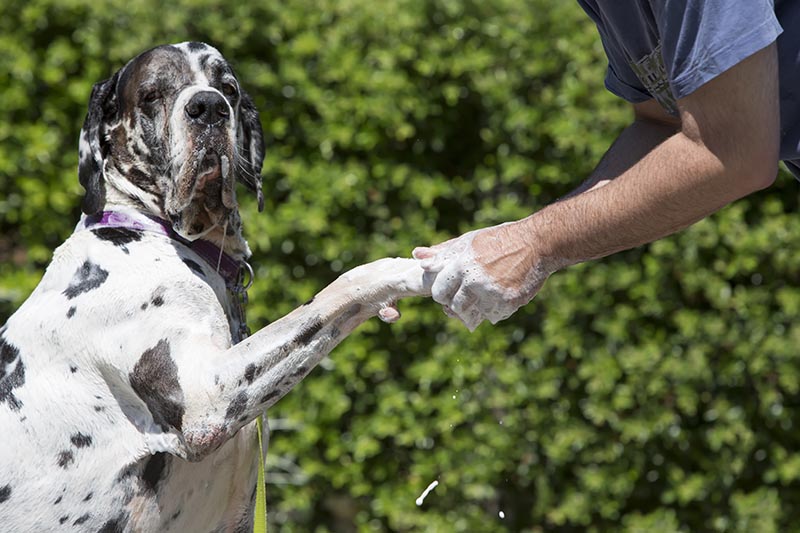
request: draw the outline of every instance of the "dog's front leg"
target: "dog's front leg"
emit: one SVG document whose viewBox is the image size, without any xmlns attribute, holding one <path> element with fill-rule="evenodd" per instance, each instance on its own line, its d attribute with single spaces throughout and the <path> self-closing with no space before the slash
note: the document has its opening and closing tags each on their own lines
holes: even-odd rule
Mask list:
<svg viewBox="0 0 800 533">
<path fill-rule="evenodd" d="M 430 281 L 414 259 L 384 259 L 350 270 L 320 292 L 309 302 L 213 359 L 212 367 L 193 372 L 197 379 L 183 385 L 187 401 L 182 430 L 189 458 L 200 458 L 217 447 L 277 401 L 308 374 L 320 360 L 360 324 L 402 297 L 430 295 Z"/>
</svg>

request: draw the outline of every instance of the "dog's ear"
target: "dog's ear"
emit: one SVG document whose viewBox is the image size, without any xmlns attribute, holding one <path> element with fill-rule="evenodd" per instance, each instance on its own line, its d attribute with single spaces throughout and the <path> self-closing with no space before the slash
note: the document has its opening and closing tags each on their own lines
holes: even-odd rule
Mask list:
<svg viewBox="0 0 800 533">
<path fill-rule="evenodd" d="M 244 184 L 257 195 L 258 210 L 262 211 L 264 207 L 261 172 L 264 156 L 264 140 L 258 112 L 250 96 L 242 90 L 241 95 L 239 114 L 238 133 L 241 168 L 237 169 L 239 177 Z"/>
<path fill-rule="evenodd" d="M 78 170 L 79 180 L 86 192 L 81 205 L 82 211 L 86 214 L 95 214 L 103 208 L 105 201 L 105 184 L 103 176 L 104 141 L 101 137 L 102 124 L 107 117 L 116 112 L 116 88 L 119 72 L 109 79 L 95 84 L 92 90 L 87 113 L 80 135 L 79 144 L 79 163 Z"/>
</svg>

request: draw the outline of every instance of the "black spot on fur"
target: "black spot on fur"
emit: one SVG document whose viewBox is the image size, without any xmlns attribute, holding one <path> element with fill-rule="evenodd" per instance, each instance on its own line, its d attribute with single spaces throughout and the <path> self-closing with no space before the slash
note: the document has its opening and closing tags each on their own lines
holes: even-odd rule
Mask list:
<svg viewBox="0 0 800 533">
<path fill-rule="evenodd" d="M 68 299 L 72 299 L 83 293 L 99 288 L 107 279 L 109 273 L 98 265 L 86 260 L 76 271 L 68 287 L 62 292 Z"/>
<path fill-rule="evenodd" d="M 87 494 L 83 500 L 85 502 L 86 502 L 92 499 L 93 495 L 93 492 L 91 492 Z"/>
<path fill-rule="evenodd" d="M 87 521 L 90 517 L 91 515 L 87 513 L 76 519 L 73 523 L 73 525 L 78 525 L 82 524 Z"/>
<path fill-rule="evenodd" d="M 205 69 L 208 63 L 211 58 L 211 54 L 204 54 L 199 57 L 199 63 L 202 69 Z"/>
<path fill-rule="evenodd" d="M 57 464 L 61 467 L 66 469 L 68 466 L 74 462 L 74 455 L 72 451 L 67 450 L 59 453 L 58 456 L 58 460 Z"/>
<path fill-rule="evenodd" d="M 348 320 L 360 313 L 362 309 L 362 305 L 357 303 L 350 306 L 347 311 L 343 315 L 340 320 L 339 324 Z"/>
<path fill-rule="evenodd" d="M 70 372 L 72 373 L 76 373 L 78 369 L 78 367 L 73 365 L 70 365 Z"/>
<path fill-rule="evenodd" d="M 244 411 L 249 397 L 246 392 L 242 391 L 236 396 L 230 404 L 226 412 L 225 417 L 228 420 L 232 420 L 240 416 Z"/>
<path fill-rule="evenodd" d="M 106 522 L 98 531 L 98 533 L 123 533 L 127 524 L 128 520 L 128 515 L 123 514 L 115 518 Z"/>
<path fill-rule="evenodd" d="M 305 306 L 309 305 L 314 302 L 315 298 L 316 297 L 312 297 L 312 298 L 307 301 L 302 305 Z"/>
<path fill-rule="evenodd" d="M 59 524 L 63 524 L 62 525 L 69 519 L 69 515 L 66 515 L 59 518 Z"/>
<path fill-rule="evenodd" d="M 323 325 L 322 321 L 318 318 L 307 325 L 303 327 L 300 333 L 295 337 L 294 342 L 301 345 L 308 345 L 315 335 L 322 329 Z"/>
<path fill-rule="evenodd" d="M 60 496 L 55 500 L 53 505 L 55 505 L 59 504 L 62 500 L 62 498 L 64 497 Z"/>
<path fill-rule="evenodd" d="M 249 533 L 252 531 L 251 518 L 249 515 L 246 514 L 240 518 L 239 521 L 231 533 Z"/>
<path fill-rule="evenodd" d="M 146 310 L 149 304 L 146 302 L 141 305 L 141 310 Z"/>
<path fill-rule="evenodd" d="M 126 254 L 130 253 L 126 245 L 132 242 L 140 241 L 142 237 L 142 232 L 133 229 L 120 227 L 99 227 L 91 230 L 98 239 L 113 243 L 116 246 L 121 248 Z"/>
<path fill-rule="evenodd" d="M 8 484 L 0 488 L 0 503 L 2 503 L 6 501 L 10 498 L 11 492 L 11 488 Z"/>
<path fill-rule="evenodd" d="M 73 445 L 78 448 L 82 448 L 86 447 L 91 446 L 93 441 L 91 436 L 80 433 L 76 433 L 71 436 L 70 440 Z"/>
<path fill-rule="evenodd" d="M 6 341 L 4 337 L 0 336 L 0 380 L 2 380 L 6 374 L 6 367 L 15 361 L 19 355 L 19 349 L 15 346 Z"/>
<path fill-rule="evenodd" d="M 67 318 L 71 318 L 75 315 L 76 309 L 76 308 L 77 307 L 73 306 L 68 309 L 67 314 L 66 313 Z"/>
<path fill-rule="evenodd" d="M 152 293 L 150 302 L 153 306 L 158 307 L 162 306 L 164 303 L 164 294 L 166 291 L 165 287 L 160 286 Z"/>
<path fill-rule="evenodd" d="M 193 41 L 188 43 L 188 47 L 190 51 L 197 52 L 203 50 L 207 48 L 207 44 L 200 42 Z"/>
<path fill-rule="evenodd" d="M 166 464 L 166 453 L 162 452 L 159 452 L 150 457 L 145 466 L 141 478 L 145 488 L 150 491 L 155 492 L 157 484 L 161 480 Z"/>
<path fill-rule="evenodd" d="M 268 402 L 272 399 L 281 395 L 280 391 L 275 390 L 262 397 L 259 401 L 260 405 Z"/>
<path fill-rule="evenodd" d="M 117 482 L 122 482 L 129 478 L 133 476 L 136 471 L 135 465 L 129 465 L 119 471 L 117 478 Z"/>
<path fill-rule="evenodd" d="M 308 370 L 308 368 L 304 366 L 300 365 L 297 370 L 291 374 L 291 377 L 294 378 L 300 375 L 304 375 Z"/>
<path fill-rule="evenodd" d="M 154 348 L 149 349 L 144 352 L 129 376 L 130 384 L 139 397 L 145 402 L 155 421 L 165 430 L 171 426 L 181 431 L 184 412 L 184 396 L 178 378 L 177 366 L 171 357 L 169 344 L 166 339 L 161 339 Z"/>
<path fill-rule="evenodd" d="M 260 365 L 256 365 L 251 363 L 246 366 L 244 377 L 248 384 L 252 384 L 255 378 L 261 375 L 263 371 L 263 367 Z"/>
<path fill-rule="evenodd" d="M 101 412 L 105 410 L 105 408 L 104 406 L 96 405 L 94 407 L 95 412 Z"/>
<path fill-rule="evenodd" d="M 126 172 L 126 178 L 132 183 L 141 189 L 152 193 L 156 191 L 153 178 L 150 174 L 142 171 L 134 167 Z M 146 135 L 149 128 L 146 128 L 144 132 Z"/>
<path fill-rule="evenodd" d="M 205 277 L 205 273 L 201 265 L 191 259 L 183 258 L 182 260 L 185 265 L 189 268 L 195 273 L 202 277 Z"/>
<path fill-rule="evenodd" d="M 19 355 L 19 349 L 0 336 L 0 403 L 7 403 L 12 410 L 19 411 L 22 406 L 22 402 L 13 394 L 14 389 L 21 386 L 25 383 L 25 367 L 23 362 Z M 16 362 L 14 369 L 10 371 L 7 369 Z"/>
</svg>

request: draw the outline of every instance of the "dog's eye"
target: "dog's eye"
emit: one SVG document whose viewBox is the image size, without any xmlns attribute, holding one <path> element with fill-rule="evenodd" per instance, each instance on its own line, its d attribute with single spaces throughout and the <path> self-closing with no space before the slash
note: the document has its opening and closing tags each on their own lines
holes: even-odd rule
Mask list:
<svg viewBox="0 0 800 533">
<path fill-rule="evenodd" d="M 160 99 L 161 95 L 155 88 L 144 93 L 142 100 L 145 103 L 152 103 Z"/>
<path fill-rule="evenodd" d="M 237 90 L 236 86 L 231 83 L 223 83 L 222 86 L 222 90 L 223 94 L 229 97 L 233 97 L 237 95 Z"/>
</svg>

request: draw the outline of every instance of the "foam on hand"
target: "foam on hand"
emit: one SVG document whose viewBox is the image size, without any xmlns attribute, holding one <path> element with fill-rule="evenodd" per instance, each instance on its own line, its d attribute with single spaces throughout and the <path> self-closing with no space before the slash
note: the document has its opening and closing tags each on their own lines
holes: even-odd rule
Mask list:
<svg viewBox="0 0 800 533">
<path fill-rule="evenodd" d="M 483 320 L 488 320 L 494 324 L 511 316 L 519 308 L 509 302 L 514 298 L 508 290 L 500 286 L 488 275 L 483 267 L 477 262 L 472 244 L 476 232 L 474 231 L 435 247 L 418 247 L 412 253 L 413 257 L 418 260 L 425 271 L 436 276 L 431 289 L 433 299 L 442 305 L 446 314 L 462 321 L 470 331 L 474 331 Z"/>
</svg>

